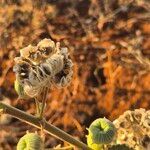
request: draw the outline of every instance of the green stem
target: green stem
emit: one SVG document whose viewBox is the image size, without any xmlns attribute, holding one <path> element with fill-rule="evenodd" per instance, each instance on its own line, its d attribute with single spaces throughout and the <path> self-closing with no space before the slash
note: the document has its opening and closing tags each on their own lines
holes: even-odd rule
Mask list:
<svg viewBox="0 0 150 150">
<path fill-rule="evenodd" d="M 79 141 L 70 135 L 56 127 L 44 120 L 44 128 L 45 132 L 54 136 L 57 138 L 58 138 L 71 144 L 72 145 L 73 145 L 84 150 L 91 150 L 91 148 L 90 148 L 85 144 L 80 141 Z M 26 113 L 18 109 L 0 102 L 0 109 L 4 110 L 4 113 L 6 113 L 14 117 L 20 119 L 18 120 L 22 120 L 22 121 L 27 123 L 39 129 L 41 129 L 41 124 L 39 118 L 36 117 Z"/>
</svg>

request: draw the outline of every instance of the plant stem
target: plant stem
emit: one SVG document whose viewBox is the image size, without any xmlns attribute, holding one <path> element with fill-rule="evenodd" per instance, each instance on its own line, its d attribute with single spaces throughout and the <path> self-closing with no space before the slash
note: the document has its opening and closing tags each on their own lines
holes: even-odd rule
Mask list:
<svg viewBox="0 0 150 150">
<path fill-rule="evenodd" d="M 35 97 L 36 110 L 36 115 L 39 116 L 40 112 L 40 105 L 37 99 Z"/>
<path fill-rule="evenodd" d="M 73 150 L 73 146 L 68 146 L 66 147 L 56 148 L 44 149 L 47 150 Z"/>
<path fill-rule="evenodd" d="M 43 120 L 44 124 L 44 131 L 54 136 L 75 146 L 84 150 L 91 150 L 91 148 L 90 148 L 85 144 L 80 141 L 79 141 L 70 135 L 56 127 L 51 124 L 50 125 L 47 121 Z M 3 109 L 4 111 L 4 113 L 6 113 L 14 117 L 35 127 L 41 129 L 41 124 L 39 118 L 36 117 L 26 113 L 16 108 L 5 104 L 1 102 L 0 103 L 0 109 Z"/>
<path fill-rule="evenodd" d="M 39 118 L 42 119 L 43 117 L 44 110 L 46 103 L 46 99 L 48 91 L 48 88 L 47 87 L 43 89 L 43 93 L 41 94 L 43 94 L 42 101 L 42 105 L 40 107 L 40 111 Z"/>
</svg>

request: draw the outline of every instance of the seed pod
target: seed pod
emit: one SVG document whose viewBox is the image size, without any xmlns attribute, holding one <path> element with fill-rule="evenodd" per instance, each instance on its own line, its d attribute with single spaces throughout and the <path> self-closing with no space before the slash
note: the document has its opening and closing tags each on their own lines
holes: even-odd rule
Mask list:
<svg viewBox="0 0 150 150">
<path fill-rule="evenodd" d="M 25 94 L 24 89 L 23 87 L 17 79 L 16 78 L 14 85 L 15 90 L 17 93 L 19 97 L 19 99 L 28 99 L 29 97 Z"/>
<path fill-rule="evenodd" d="M 67 49 L 68 48 L 60 48 L 60 43 L 56 43 L 50 39 L 45 39 L 41 41 L 40 41 L 37 46 L 33 46 L 29 45 L 29 46 L 22 49 L 21 49 L 20 53 L 20 57 L 16 57 L 15 60 L 14 73 L 15 71 L 16 75 L 17 80 L 21 83 L 16 83 L 16 89 L 17 93 L 21 96 L 19 97 L 24 96 L 24 93 L 29 97 L 33 98 L 38 97 L 42 90 L 46 87 L 51 88 L 55 86 L 56 87 L 64 87 L 68 85 L 69 85 L 70 81 L 71 81 L 73 72 L 72 69 L 73 64 L 70 58 L 69 57 L 69 53 Z"/>
<path fill-rule="evenodd" d="M 94 150 L 103 150 L 103 145 L 101 144 L 97 144 L 93 143 L 93 141 L 90 135 L 88 135 L 87 138 L 87 142 L 88 146 Z"/>
<path fill-rule="evenodd" d="M 115 127 L 112 122 L 105 118 L 102 118 L 95 120 L 90 126 L 88 130 L 89 132 L 88 139 L 87 139 L 89 144 L 90 143 L 92 143 L 88 146 L 93 146 L 91 145 L 96 144 L 99 146 L 105 144 L 109 144 L 114 138 L 116 131 Z M 90 141 L 92 142 L 89 142 Z"/>
<path fill-rule="evenodd" d="M 17 145 L 17 150 L 42 150 L 43 149 L 43 145 L 41 137 L 37 134 L 35 133 L 28 133 L 24 135 L 19 141 Z"/>
</svg>

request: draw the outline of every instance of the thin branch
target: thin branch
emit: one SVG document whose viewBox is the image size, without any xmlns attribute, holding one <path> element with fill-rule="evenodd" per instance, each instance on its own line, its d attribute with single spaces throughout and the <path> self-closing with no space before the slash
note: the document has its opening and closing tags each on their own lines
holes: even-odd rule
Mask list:
<svg viewBox="0 0 150 150">
<path fill-rule="evenodd" d="M 73 137 L 65 132 L 54 126 L 48 123 L 47 121 L 43 120 L 42 119 L 42 123 L 45 125 L 43 127 L 45 132 L 54 136 L 75 146 L 84 150 L 91 150 L 91 148 L 90 148 L 85 144 L 80 141 L 77 140 Z M 37 128 L 41 129 L 41 121 L 40 119 L 36 117 L 26 113 L 16 108 L 5 104 L 0 102 L 0 111 L 1 109 L 5 112 L 3 113 L 6 113 L 16 118 L 33 126 Z"/>
</svg>

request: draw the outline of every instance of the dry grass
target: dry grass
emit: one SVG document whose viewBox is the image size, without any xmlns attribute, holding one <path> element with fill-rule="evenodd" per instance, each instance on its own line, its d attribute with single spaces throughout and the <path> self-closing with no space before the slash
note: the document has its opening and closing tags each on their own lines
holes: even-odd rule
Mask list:
<svg viewBox="0 0 150 150">
<path fill-rule="evenodd" d="M 60 90 L 52 90 L 49 94 L 47 106 L 46 117 L 50 122 L 63 129 L 75 136 L 85 141 L 86 127 L 96 118 L 105 116 L 112 120 L 116 118 L 126 110 L 142 107 L 148 109 L 150 108 L 149 95 L 150 97 L 150 46 L 149 42 L 150 28 L 150 11 L 150 6 L 147 0 L 140 1 L 132 0 L 106 0 L 107 4 L 97 0 L 83 0 L 79 1 L 69 0 L 64 0 L 55 2 L 52 0 L 43 2 L 41 1 L 23 0 L 14 2 L 10 0 L 0 2 L 0 96 L 2 101 L 4 96 L 11 99 L 11 104 L 30 113 L 34 113 L 34 105 L 33 101 L 17 101 L 17 96 L 14 90 L 13 85 L 15 77 L 12 71 L 14 57 L 19 54 L 19 49 L 31 44 L 37 44 L 42 38 L 51 38 L 55 41 L 60 41 L 62 45 L 67 46 L 71 54 L 71 57 L 74 63 L 74 76 L 70 86 Z M 11 132 L 11 139 L 1 140 L 0 144 L 5 150 L 9 149 L 16 144 L 16 141 L 27 129 L 36 130 L 32 128 L 14 119 L 13 119 L 9 125 L 5 126 L 0 125 L 4 132 Z M 53 138 L 47 136 L 46 146 L 55 146 L 59 143 Z"/>
</svg>

